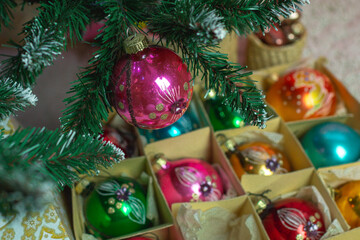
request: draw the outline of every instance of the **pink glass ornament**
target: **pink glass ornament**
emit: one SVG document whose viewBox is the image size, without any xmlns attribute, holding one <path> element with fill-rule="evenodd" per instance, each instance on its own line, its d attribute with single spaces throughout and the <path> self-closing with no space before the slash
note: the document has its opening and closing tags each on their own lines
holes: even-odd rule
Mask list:
<svg viewBox="0 0 360 240">
<path fill-rule="evenodd" d="M 151 46 L 141 51 L 134 54 L 123 56 L 115 65 L 112 77 L 112 91 L 114 95 L 114 106 L 119 115 L 127 122 L 137 127 L 147 129 L 157 129 L 166 127 L 177 121 L 185 112 L 189 105 L 192 95 L 193 89 L 191 81 L 191 74 L 187 71 L 187 67 L 183 62 L 181 58 L 172 51 L 166 48 L 157 46 Z"/>
<path fill-rule="evenodd" d="M 92 22 L 87 26 L 85 31 L 83 35 L 83 40 L 89 42 L 94 42 L 97 35 L 101 32 L 100 29 L 104 27 L 105 23 L 104 21 L 99 21 L 101 22 Z"/>
<path fill-rule="evenodd" d="M 173 161 L 167 161 L 162 158 L 158 158 L 154 166 L 157 178 L 163 193 L 170 207 L 174 203 L 181 202 L 204 201 L 216 201 L 221 199 L 223 195 L 223 187 L 221 179 L 216 170 L 208 163 L 199 159 L 189 158 Z"/>
</svg>

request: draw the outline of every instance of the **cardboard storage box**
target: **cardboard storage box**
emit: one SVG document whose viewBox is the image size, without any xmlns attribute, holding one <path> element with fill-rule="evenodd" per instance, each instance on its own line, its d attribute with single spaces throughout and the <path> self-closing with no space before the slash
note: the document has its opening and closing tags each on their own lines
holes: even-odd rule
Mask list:
<svg viewBox="0 0 360 240">
<path fill-rule="evenodd" d="M 48 204 L 41 209 L 37 211 L 30 212 L 26 211 L 22 211 L 7 218 L 3 218 L 0 214 L 0 235 L 1 239 L 12 239 L 16 240 L 25 239 L 56 239 L 73 240 L 74 238 L 69 222 L 70 222 L 69 216 L 66 210 L 65 202 L 61 194 L 57 194 L 54 198 L 53 204 Z"/>
<path fill-rule="evenodd" d="M 345 220 L 339 211 L 334 202 L 329 194 L 327 189 L 320 178 L 316 173 L 315 169 L 311 168 L 282 175 L 262 176 L 258 175 L 244 175 L 242 179 L 242 185 L 244 189 L 247 193 L 251 193 L 260 194 L 267 190 L 271 190 L 266 196 L 271 199 L 273 199 L 281 195 L 295 191 L 296 191 L 303 187 L 308 186 L 315 186 L 323 198 L 330 210 L 331 220 L 337 219 L 344 231 L 348 231 L 349 227 Z"/>
<path fill-rule="evenodd" d="M 130 177 L 134 178 L 138 178 L 142 172 L 145 172 L 153 178 L 153 182 L 154 192 L 156 204 L 158 211 L 160 220 L 160 224 L 137 232 L 112 239 L 123 239 L 143 234 L 158 231 L 170 227 L 173 223 L 173 222 L 170 210 L 164 198 L 152 172 L 151 167 L 149 163 L 145 157 L 139 157 L 137 158 L 131 158 L 124 160 L 116 165 L 112 168 L 105 171 L 100 171 L 99 177 L 85 177 L 85 179 L 91 182 L 99 182 L 104 181 L 104 177 L 115 176 L 119 176 L 125 174 Z M 83 212 L 83 208 L 84 200 L 82 196 L 76 193 L 76 185 L 72 190 L 73 219 L 73 222 L 75 237 L 78 240 L 82 240 L 82 234 L 85 233 L 85 220 Z"/>
<path fill-rule="evenodd" d="M 329 194 L 331 194 L 331 188 L 336 188 L 348 182 L 352 181 L 356 181 L 360 180 L 360 162 L 356 162 L 354 163 L 346 164 L 335 166 L 323 168 L 319 168 L 317 171 L 320 178 L 323 181 L 324 185 L 328 187 Z M 337 238 L 330 238 L 333 239 L 359 239 L 360 233 L 360 227 L 357 227 L 343 234 Z M 336 205 L 335 200 L 334 203 Z M 360 188 L 359 191 L 360 193 Z"/>
<path fill-rule="evenodd" d="M 296 138 L 288 128 L 283 120 L 278 117 L 267 122 L 267 127 L 261 130 L 257 127 L 253 126 L 247 126 L 242 128 L 236 129 L 232 129 L 215 132 L 215 137 L 219 134 L 224 134 L 227 138 L 231 138 L 242 134 L 248 131 L 258 131 L 273 132 L 282 134 L 283 138 L 282 145 L 284 153 L 287 157 L 291 166 L 292 171 L 294 171 L 312 167 L 312 164 Z M 223 155 L 227 160 L 230 163 L 224 152 L 223 151 Z"/>
<path fill-rule="evenodd" d="M 337 93 L 338 106 L 343 106 L 338 108 L 336 114 L 328 117 L 345 118 L 351 115 L 355 115 L 356 117 L 360 117 L 360 106 L 343 85 L 328 69 L 325 65 L 327 59 L 321 58 L 316 59 L 318 60 L 304 59 L 294 64 L 285 64 L 263 69 L 258 71 L 254 71 L 251 78 L 257 81 L 258 88 L 265 90 L 265 95 L 267 90 L 272 84 L 268 82 L 273 80 L 271 80 L 272 76 L 276 75 L 280 76 L 285 73 L 291 70 L 301 67 L 311 67 L 327 75 L 330 80 L 333 84 Z M 311 120 L 306 120 L 290 121 L 287 123 L 310 121 Z"/>
<path fill-rule="evenodd" d="M 259 237 L 261 237 L 257 239 L 267 239 L 267 235 L 259 217 L 256 212 L 254 207 L 247 195 L 230 199 L 211 202 L 190 203 L 192 210 L 198 210 L 205 211 L 215 207 L 220 207 L 225 209 L 237 215 L 238 218 L 244 215 L 253 215 L 256 223 L 256 228 L 258 229 Z M 172 240 L 179 240 L 183 239 L 183 238 L 176 220 L 175 221 L 175 228 L 173 228 L 172 236 Z M 175 203 L 172 207 L 172 212 L 175 220 L 182 204 L 180 203 Z M 223 240 L 228 240 L 227 238 Z"/>
<path fill-rule="evenodd" d="M 206 161 L 212 164 L 216 163 L 220 165 L 225 172 L 238 195 L 245 194 L 240 184 L 237 180 L 236 176 L 232 173 L 231 167 L 226 160 L 215 140 L 214 135 L 210 128 L 206 127 L 189 133 L 184 134 L 175 138 L 166 139 L 149 144 L 145 146 L 145 154 L 149 161 L 153 160 L 156 154 L 162 153 L 166 159 L 170 160 L 170 161 L 189 157 L 201 159 Z"/>
</svg>

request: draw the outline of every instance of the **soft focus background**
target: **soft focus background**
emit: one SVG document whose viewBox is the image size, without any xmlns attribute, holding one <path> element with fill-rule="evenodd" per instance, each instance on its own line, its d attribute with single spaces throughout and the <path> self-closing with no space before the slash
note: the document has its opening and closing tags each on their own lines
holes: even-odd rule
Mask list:
<svg viewBox="0 0 360 240">
<path fill-rule="evenodd" d="M 340 79 L 353 95 L 360 101 L 360 28 L 359 24 L 360 20 L 360 0 L 313 0 L 310 5 L 304 7 L 303 16 L 302 21 L 306 27 L 308 32 L 308 40 L 305 55 L 314 57 L 325 56 L 328 60 L 329 69 Z M 70 88 L 70 83 L 76 79 L 76 75 L 80 70 L 80 66 L 86 66 L 88 60 L 91 56 L 93 50 L 90 46 L 80 45 L 73 49 L 71 49 L 58 58 L 53 66 L 48 67 L 38 79 L 34 92 L 37 96 L 39 100 L 36 107 L 29 108 L 24 112 L 19 112 L 17 119 L 25 126 L 35 126 L 39 127 L 44 126 L 51 129 L 55 128 L 59 126 L 59 119 L 61 112 L 65 107 L 62 101 L 66 97 L 66 93 Z M 34 7 L 28 7 L 26 14 L 22 13 L 16 17 L 15 29 L 31 17 L 34 12 Z M 16 38 L 15 31 L 4 31 L 0 33 L 0 43 L 4 43 L 5 39 L 10 38 Z M 0 54 L 15 54 L 16 52 L 11 49 L 1 47 Z"/>
</svg>

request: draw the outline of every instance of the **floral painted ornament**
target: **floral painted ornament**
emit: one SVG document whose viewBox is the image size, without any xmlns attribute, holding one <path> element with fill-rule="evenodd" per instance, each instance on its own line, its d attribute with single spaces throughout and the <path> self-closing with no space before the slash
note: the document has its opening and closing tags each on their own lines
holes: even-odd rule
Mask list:
<svg viewBox="0 0 360 240">
<path fill-rule="evenodd" d="M 216 201 L 222 198 L 224 191 L 222 181 L 219 174 L 217 172 L 210 164 L 202 160 L 193 158 L 186 158 L 173 161 L 169 161 L 161 157 L 157 157 L 153 166 L 155 172 L 161 189 L 170 207 L 173 203 L 184 202 L 211 201 Z"/>
<path fill-rule="evenodd" d="M 142 186 L 134 179 L 126 177 L 120 177 L 104 182 L 95 188 L 86 200 L 85 205 L 85 213 L 86 225 L 89 232 L 97 237 L 103 237 L 107 238 L 112 237 L 117 237 L 138 231 L 148 227 L 151 225 L 150 221 L 146 219 L 147 206 L 146 201 L 146 193 Z"/>
<path fill-rule="evenodd" d="M 322 214 L 311 202 L 296 198 L 286 198 L 276 202 L 268 209 L 263 213 L 262 221 L 268 235 L 271 240 L 319 240 L 326 231 Z"/>
<path fill-rule="evenodd" d="M 307 119 L 332 115 L 335 113 L 336 107 L 336 96 L 335 89 L 328 77 L 324 74 L 316 70 L 308 68 L 303 68 L 290 72 L 282 77 L 270 87 L 267 93 L 266 101 L 268 102 L 285 121 L 291 121 Z"/>
</svg>

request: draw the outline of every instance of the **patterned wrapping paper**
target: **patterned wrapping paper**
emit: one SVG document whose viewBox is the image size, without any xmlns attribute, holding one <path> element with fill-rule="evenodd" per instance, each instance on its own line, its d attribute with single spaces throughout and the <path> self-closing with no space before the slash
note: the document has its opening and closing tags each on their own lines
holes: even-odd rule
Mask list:
<svg viewBox="0 0 360 240">
<path fill-rule="evenodd" d="M 6 219 L 0 216 L 0 240 L 56 240 L 60 239 L 67 240 L 73 240 L 74 238 L 69 222 L 68 216 L 66 210 L 63 200 L 59 194 L 54 198 L 54 202 L 44 206 L 41 210 L 32 212 L 22 211 Z"/>
</svg>

